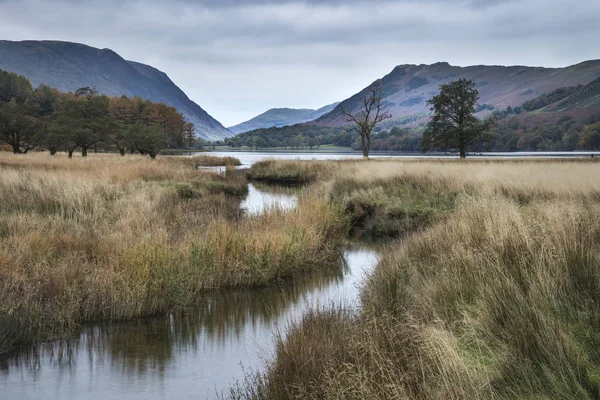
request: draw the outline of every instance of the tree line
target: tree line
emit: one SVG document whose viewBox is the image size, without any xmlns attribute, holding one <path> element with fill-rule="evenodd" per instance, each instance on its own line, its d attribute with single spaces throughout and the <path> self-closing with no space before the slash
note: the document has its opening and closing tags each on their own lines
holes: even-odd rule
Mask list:
<svg viewBox="0 0 600 400">
<path fill-rule="evenodd" d="M 460 145 L 450 140 L 454 137 L 463 138 L 464 152 L 481 151 L 550 151 L 595 150 L 600 149 L 600 114 L 594 115 L 585 120 L 579 120 L 567 115 L 557 118 L 555 122 L 544 120 L 526 121 L 519 115 L 530 110 L 534 110 L 568 96 L 582 87 L 561 88 L 515 107 L 508 107 L 503 110 L 494 110 L 493 106 L 486 104 L 477 104 L 479 97 L 474 82 L 462 79 L 440 87 L 440 94 L 431 99 L 429 104 L 432 108 L 430 123 L 423 122 L 417 126 L 406 128 L 395 126 L 383 130 L 387 123 L 383 121 L 370 132 L 370 150 L 386 151 L 417 152 L 427 150 L 455 150 L 460 153 Z M 267 128 L 244 133 L 225 141 L 230 147 L 270 148 L 274 147 L 291 148 L 310 148 L 328 145 L 350 147 L 356 150 L 364 150 L 361 137 L 347 128 L 328 128 L 301 124 L 279 128 Z M 454 99 L 465 105 L 469 115 L 454 115 L 464 128 L 457 131 L 452 127 L 459 126 L 446 115 Z M 491 118 L 480 120 L 475 117 L 476 112 L 492 111 Z M 382 101 L 376 92 L 370 99 Z M 363 107 L 357 114 L 368 111 Z M 436 120 L 434 116 L 446 113 Z M 388 123 L 399 123 L 395 119 Z M 441 132 L 441 136 L 433 134 Z M 437 126 L 431 125 L 432 120 Z"/>
<path fill-rule="evenodd" d="M 34 89 L 28 79 L 23 76 L 0 70 L 0 140 L 10 147 L 15 154 L 26 153 L 34 149 L 47 150 L 53 155 L 60 151 L 64 151 L 71 157 L 76 150 L 80 150 L 82 156 L 86 157 L 90 148 L 101 149 L 107 151 L 117 151 L 122 155 L 135 152 L 155 158 L 159 151 L 164 148 L 175 148 L 192 147 L 196 141 L 194 125 L 186 122 L 182 114 L 172 107 L 137 97 L 111 97 L 98 93 L 94 88 L 84 87 L 72 92 L 64 93 L 55 88 L 43 84 Z"/>
</svg>

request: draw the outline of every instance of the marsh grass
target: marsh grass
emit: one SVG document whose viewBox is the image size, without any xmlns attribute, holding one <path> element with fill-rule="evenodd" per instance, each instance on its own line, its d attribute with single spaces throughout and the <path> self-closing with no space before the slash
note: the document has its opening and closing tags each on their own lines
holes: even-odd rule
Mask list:
<svg viewBox="0 0 600 400">
<path fill-rule="evenodd" d="M 281 185 L 304 185 L 315 182 L 321 171 L 319 167 L 324 163 L 285 162 L 274 160 L 266 160 L 254 163 L 248 172 L 248 177 L 253 180 L 266 183 Z"/>
<path fill-rule="evenodd" d="M 234 157 L 220 157 L 205 155 L 200 155 L 202 156 L 185 157 L 185 161 L 191 163 L 197 167 L 205 167 L 228 166 L 237 166 L 241 165 L 240 160 Z"/>
<path fill-rule="evenodd" d="M 244 382 L 231 390 L 230 398 L 429 399 L 504 399 L 527 398 L 560 399 L 600 399 L 600 203 L 600 164 L 585 162 L 475 162 L 386 162 L 331 165 L 319 187 L 322 192 L 366 197 L 377 203 L 396 200 L 410 206 L 414 199 L 429 203 L 428 194 L 454 193 L 451 211 L 425 229 L 385 247 L 382 260 L 361 290 L 363 309 L 359 312 L 336 309 L 309 313 L 277 343 L 276 358 L 268 365 L 265 373 L 249 374 Z M 380 189 L 385 184 L 398 189 Z"/>
<path fill-rule="evenodd" d="M 239 205 L 247 189 L 245 175 L 231 170 L 224 176 L 199 171 L 188 160 L 165 157 L 152 161 L 136 156 L 91 155 L 85 160 L 51 157 L 46 154 L 32 154 L 21 157 L 0 153 L 2 173 L 0 177 L 0 351 L 22 344 L 64 336 L 76 330 L 83 321 L 103 319 L 127 319 L 177 308 L 193 302 L 199 292 L 217 288 L 259 286 L 308 270 L 323 267 L 337 260 L 340 254 L 339 244 L 347 230 L 347 220 L 339 207 L 315 196 L 305 195 L 296 209 L 289 211 L 273 210 L 263 215 L 244 217 Z"/>
</svg>

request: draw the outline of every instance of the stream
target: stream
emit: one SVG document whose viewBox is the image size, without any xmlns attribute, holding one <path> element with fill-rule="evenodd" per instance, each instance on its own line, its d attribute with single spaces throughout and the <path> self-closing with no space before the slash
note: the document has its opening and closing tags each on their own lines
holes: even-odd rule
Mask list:
<svg viewBox="0 0 600 400">
<path fill-rule="evenodd" d="M 214 398 L 226 392 L 233 383 L 243 380 L 245 372 L 258 369 L 273 358 L 275 336 L 278 331 L 285 335 L 286 329 L 292 321 L 298 321 L 304 312 L 312 308 L 329 307 L 334 303 L 355 308 L 359 306 L 359 286 L 366 274 L 374 268 L 378 260 L 377 252 L 365 247 L 350 244 L 344 249 L 343 258 L 337 268 L 327 268 L 322 272 L 296 278 L 288 282 L 260 289 L 225 290 L 202 295 L 195 304 L 182 311 L 122 322 L 103 322 L 86 324 L 75 338 L 27 347 L 0 355 L 0 396 L 1 400 L 18 399 L 163 399 Z M 249 183 L 249 192 L 242 204 L 248 214 L 259 214 L 272 207 L 288 209 L 296 206 L 298 198 L 293 194 L 266 192 Z"/>
</svg>

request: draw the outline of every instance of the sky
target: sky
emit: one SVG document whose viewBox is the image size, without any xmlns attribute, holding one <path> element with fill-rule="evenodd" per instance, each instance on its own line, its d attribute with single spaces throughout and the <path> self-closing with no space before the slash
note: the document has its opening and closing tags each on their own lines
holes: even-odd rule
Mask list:
<svg viewBox="0 0 600 400">
<path fill-rule="evenodd" d="M 77 42 L 100 48 L 110 48 L 125 58 L 151 65 L 165 72 L 193 100 L 227 127 L 239 123 L 274 107 L 317 108 L 349 97 L 401 64 L 427 64 L 443 61 L 462 66 L 481 64 L 561 67 L 592 59 L 600 59 L 600 0 L 321 0 L 137 0 L 0 0 L 0 40 L 60 40 Z"/>
</svg>

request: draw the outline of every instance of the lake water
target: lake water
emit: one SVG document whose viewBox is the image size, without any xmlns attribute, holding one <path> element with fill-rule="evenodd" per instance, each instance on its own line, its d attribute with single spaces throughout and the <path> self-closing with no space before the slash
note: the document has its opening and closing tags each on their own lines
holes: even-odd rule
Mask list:
<svg viewBox="0 0 600 400">
<path fill-rule="evenodd" d="M 76 337 L 57 342 L 24 348 L 11 353 L 0 355 L 0 399 L 163 399 L 167 398 L 180 399 L 214 398 L 232 384 L 244 378 L 244 371 L 259 368 L 273 356 L 275 332 L 285 332 L 291 321 L 298 320 L 307 309 L 341 304 L 350 307 L 359 307 L 358 287 L 364 277 L 377 263 L 377 254 L 369 248 L 349 245 L 343 253 L 343 260 L 336 266 L 324 266 L 323 271 L 294 279 L 287 283 L 260 289 L 229 290 L 204 294 L 198 299 L 196 304 L 180 312 L 159 315 L 125 322 L 87 324 Z M 248 196 L 242 205 L 249 214 L 258 214 L 270 207 L 292 208 L 298 200 L 292 194 L 265 192 L 250 184 Z"/>
<path fill-rule="evenodd" d="M 207 153 L 188 153 L 191 155 L 209 155 L 219 157 L 223 157 L 228 156 L 238 158 L 242 164 L 241 168 L 247 168 L 256 162 L 268 159 L 293 160 L 335 160 L 362 159 L 362 154 L 356 153 L 290 152 L 275 152 L 259 151 L 255 152 L 243 151 L 236 151 L 222 152 L 216 151 Z M 589 158 L 593 155 L 600 159 L 600 152 L 489 152 L 469 155 L 468 158 Z M 372 153 L 370 157 L 375 158 L 412 159 L 435 158 L 449 158 L 447 159 L 459 158 L 457 154 L 426 154 L 416 153 L 404 154 L 382 153 Z"/>
<path fill-rule="evenodd" d="M 280 193 L 275 193 L 264 190 L 258 190 L 254 184 L 248 184 L 248 194 L 240 207 L 245 210 L 248 215 L 255 215 L 260 214 L 268 210 L 268 209 L 276 207 L 283 210 L 287 210 L 295 207 L 298 202 L 298 197 L 292 194 Z"/>
</svg>

